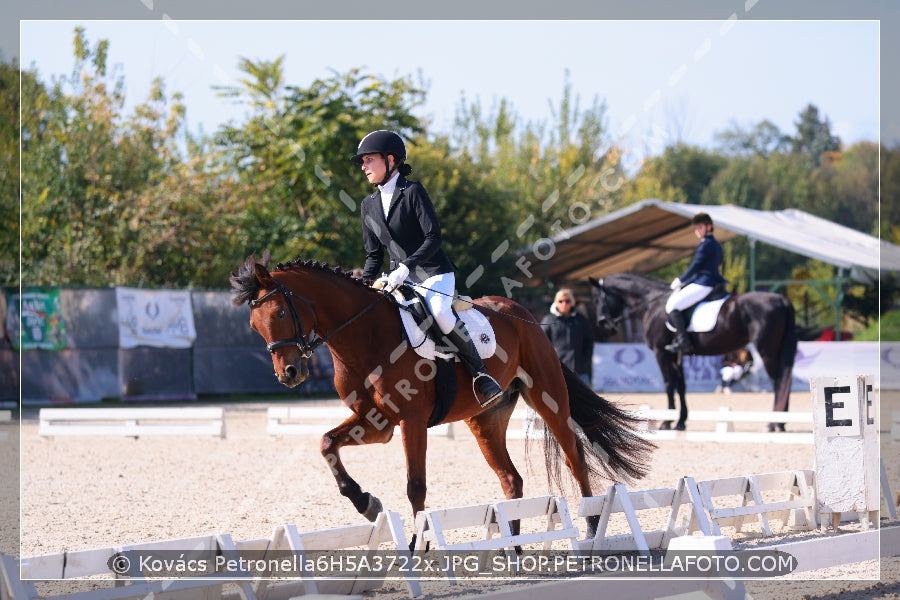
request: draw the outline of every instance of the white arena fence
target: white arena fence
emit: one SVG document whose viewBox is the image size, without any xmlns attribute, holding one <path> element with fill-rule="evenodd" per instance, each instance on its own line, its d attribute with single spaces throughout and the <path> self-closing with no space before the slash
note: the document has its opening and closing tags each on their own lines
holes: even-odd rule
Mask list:
<svg viewBox="0 0 900 600">
<path fill-rule="evenodd" d="M 227 533 L 21 558 L 0 555 L 0 600 L 114 600 L 163 596 L 169 600 L 215 599 L 272 600 L 306 594 L 358 594 L 382 586 L 387 576 L 404 582 L 410 597 L 423 596 L 423 582 L 458 582 L 459 562 L 450 562 L 425 574 L 413 569 L 392 571 L 378 570 L 324 574 L 333 563 L 324 562 L 324 571 L 304 566 L 304 559 L 349 548 L 371 553 L 379 550 L 404 561 L 425 560 L 429 551 L 502 552 L 503 576 L 513 582 L 531 550 L 580 553 L 623 552 L 731 550 L 732 544 L 722 531 L 738 531 L 755 521 L 765 537 L 772 534 L 771 518 L 780 519 L 782 529 L 814 530 L 822 519 L 817 520 L 812 471 L 787 471 L 704 481 L 684 476 L 671 488 L 631 492 L 621 484 L 611 485 L 604 495 L 581 499 L 578 517 L 600 516 L 596 535 L 583 537 L 571 521 L 565 499 L 554 496 L 505 500 L 480 505 L 428 510 L 405 522 L 394 511 L 383 511 L 374 522 L 303 532 L 291 524 L 278 525 L 270 538 L 236 542 Z M 764 549 L 787 552 L 796 558 L 794 573 L 900 554 L 900 526 L 893 526 L 772 545 Z M 604 577 L 601 585 L 594 576 L 528 586 L 525 597 L 497 591 L 491 598 L 544 598 L 603 585 L 604 592 L 628 599 L 658 597 L 686 592 L 701 592 L 715 598 L 743 598 L 742 581 L 710 578 L 689 581 L 659 577 L 642 581 L 640 586 L 627 586 L 615 577 Z M 238 564 L 226 576 L 209 574 L 162 579 L 139 558 L 147 553 L 180 552 L 183 557 L 186 550 Z M 114 587 L 52 596 L 40 596 L 34 582 L 88 578 L 110 579 Z M 669 514 L 663 530 L 646 530 L 638 514 L 657 509 Z M 288 578 L 270 570 L 287 556 L 299 557 L 301 567 Z M 610 518 L 625 518 L 629 533 L 608 535 Z M 268 570 L 258 573 L 252 560 L 245 569 L 237 559 L 251 551 Z M 411 553 L 406 531 L 416 532 L 416 546 Z M 512 521 L 521 520 L 521 529 L 513 534 Z M 890 504 L 891 490 L 884 488 L 884 499 Z M 523 555 L 515 555 L 515 546 L 523 547 Z"/>
</svg>

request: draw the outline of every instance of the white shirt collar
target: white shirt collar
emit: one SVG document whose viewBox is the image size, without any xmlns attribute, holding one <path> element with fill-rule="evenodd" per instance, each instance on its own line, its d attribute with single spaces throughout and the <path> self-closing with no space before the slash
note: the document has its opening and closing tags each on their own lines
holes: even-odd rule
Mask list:
<svg viewBox="0 0 900 600">
<path fill-rule="evenodd" d="M 378 186 L 379 190 L 383 193 L 388 193 L 393 194 L 396 187 L 397 182 L 399 178 L 399 172 L 396 172 L 392 178 L 388 182 L 383 185 Z"/>
<path fill-rule="evenodd" d="M 383 185 L 378 185 L 381 195 L 384 216 L 387 217 L 391 200 L 395 191 L 399 176 L 399 171 L 386 183 Z"/>
</svg>

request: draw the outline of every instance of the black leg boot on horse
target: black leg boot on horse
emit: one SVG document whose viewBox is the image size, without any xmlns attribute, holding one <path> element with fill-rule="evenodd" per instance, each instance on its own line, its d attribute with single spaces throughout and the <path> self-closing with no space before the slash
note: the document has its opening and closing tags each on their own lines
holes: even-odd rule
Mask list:
<svg viewBox="0 0 900 600">
<path fill-rule="evenodd" d="M 680 352 L 689 354 L 693 352 L 693 346 L 686 330 L 687 326 L 684 314 L 681 310 L 672 310 L 668 315 L 668 321 L 674 326 L 676 330 L 673 342 L 665 346 L 665 349 L 671 352 L 676 353 Z"/>
<path fill-rule="evenodd" d="M 474 381 L 474 387 L 477 391 L 476 396 L 480 406 L 484 407 L 502 397 L 503 391 L 495 379 L 487 373 L 487 370 L 462 320 L 458 319 L 452 330 L 445 335 L 447 339 L 455 348 L 456 354 Z"/>
</svg>

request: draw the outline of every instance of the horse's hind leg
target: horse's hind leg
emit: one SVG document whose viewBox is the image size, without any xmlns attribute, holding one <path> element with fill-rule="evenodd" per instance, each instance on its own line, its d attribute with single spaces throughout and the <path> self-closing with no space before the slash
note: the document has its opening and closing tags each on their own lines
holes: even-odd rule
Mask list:
<svg viewBox="0 0 900 600">
<path fill-rule="evenodd" d="M 393 426 L 382 422 L 374 423 L 355 414 L 327 433 L 321 438 L 320 451 L 327 461 L 336 480 L 340 493 L 351 501 L 356 509 L 370 521 L 374 521 L 383 508 L 379 499 L 368 492 L 363 492 L 358 484 L 347 472 L 340 458 L 340 450 L 343 446 L 376 443 L 385 443 L 390 440 L 393 434 Z"/>
<path fill-rule="evenodd" d="M 495 408 L 479 414 L 466 420 L 467 425 L 475 437 L 479 447 L 485 459 L 499 479 L 505 498 L 510 499 L 522 498 L 523 492 L 523 479 L 515 467 L 509 454 L 506 442 L 506 432 L 511 415 L 515 407 L 515 402 L 500 404 Z M 519 534 L 520 521 L 512 521 L 510 527 L 513 535 Z M 517 546 L 514 550 L 521 555 L 521 547 Z"/>
<path fill-rule="evenodd" d="M 499 479 L 505 498 L 509 499 L 522 498 L 523 480 L 510 458 L 506 442 L 506 432 L 510 417 L 515 407 L 515 403 L 505 403 L 490 410 L 481 413 L 466 420 L 467 425 L 473 434 L 485 459 Z"/>
</svg>

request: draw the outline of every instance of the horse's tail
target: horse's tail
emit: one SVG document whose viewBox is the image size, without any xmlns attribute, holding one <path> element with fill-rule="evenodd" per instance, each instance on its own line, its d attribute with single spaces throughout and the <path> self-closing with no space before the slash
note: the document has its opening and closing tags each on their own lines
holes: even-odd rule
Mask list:
<svg viewBox="0 0 900 600">
<path fill-rule="evenodd" d="M 643 478 L 649 471 L 648 460 L 656 445 L 638 433 L 638 429 L 645 420 L 617 406 L 594 392 L 582 379 L 566 366 L 562 365 L 568 392 L 571 417 L 581 428 L 589 444 L 582 443 L 583 452 L 590 471 L 616 482 Z"/>
<path fill-rule="evenodd" d="M 775 410 L 788 411 L 788 402 L 792 384 L 793 365 L 795 360 L 798 343 L 798 334 L 795 316 L 795 309 L 789 300 L 785 299 L 785 324 L 783 333 L 779 359 L 780 375 L 776 392 L 776 403 Z"/>
</svg>

